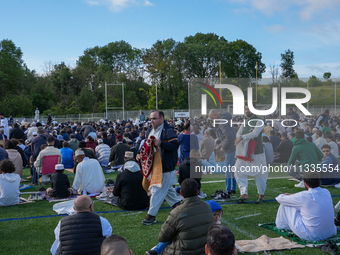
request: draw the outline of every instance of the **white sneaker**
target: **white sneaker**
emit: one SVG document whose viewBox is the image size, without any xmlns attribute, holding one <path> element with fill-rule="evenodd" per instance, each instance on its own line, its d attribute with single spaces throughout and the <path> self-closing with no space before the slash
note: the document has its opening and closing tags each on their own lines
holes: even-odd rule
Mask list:
<svg viewBox="0 0 340 255">
<path fill-rule="evenodd" d="M 340 183 L 337 184 L 333 186 L 336 188 L 340 188 Z"/>
<path fill-rule="evenodd" d="M 305 186 L 304 181 L 302 181 L 298 184 L 293 185 L 298 188 L 305 188 Z"/>
<path fill-rule="evenodd" d="M 199 194 L 198 195 L 199 198 L 202 199 L 206 198 L 208 196 L 200 190 Z"/>
</svg>

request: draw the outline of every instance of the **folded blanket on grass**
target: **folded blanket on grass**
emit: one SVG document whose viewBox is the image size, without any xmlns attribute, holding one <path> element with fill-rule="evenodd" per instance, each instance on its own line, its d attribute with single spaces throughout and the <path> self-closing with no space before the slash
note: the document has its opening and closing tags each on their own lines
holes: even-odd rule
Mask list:
<svg viewBox="0 0 340 255">
<path fill-rule="evenodd" d="M 253 240 L 240 240 L 235 242 L 236 249 L 240 252 L 242 253 L 247 252 L 259 252 L 263 251 L 280 250 L 290 249 L 297 248 L 303 248 L 306 246 L 299 244 L 298 244 L 282 237 L 274 238 L 270 238 L 266 235 L 262 235 L 260 238 Z"/>
<path fill-rule="evenodd" d="M 279 229 L 277 228 L 275 223 L 270 223 L 266 224 L 259 224 L 259 226 L 270 230 L 275 232 L 283 236 L 284 236 L 288 237 L 301 244 L 305 245 L 309 247 L 314 247 L 321 244 L 325 244 L 327 240 L 328 240 L 335 243 L 340 244 L 340 233 L 338 233 L 335 235 L 325 240 L 321 241 L 310 241 L 302 239 L 292 232 L 293 231 Z"/>
</svg>

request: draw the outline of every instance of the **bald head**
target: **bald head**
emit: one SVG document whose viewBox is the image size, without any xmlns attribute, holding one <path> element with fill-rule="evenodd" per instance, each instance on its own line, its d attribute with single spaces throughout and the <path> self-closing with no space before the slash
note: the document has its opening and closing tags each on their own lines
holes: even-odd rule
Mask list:
<svg viewBox="0 0 340 255">
<path fill-rule="evenodd" d="M 217 119 L 221 116 L 220 115 L 219 112 L 215 109 L 211 109 L 213 110 L 210 110 L 209 114 L 209 118 L 214 119 L 212 120 Z"/>
<path fill-rule="evenodd" d="M 74 209 L 77 213 L 80 212 L 93 212 L 93 208 L 92 204 L 93 204 L 92 200 L 89 196 L 85 195 L 82 195 L 75 199 L 74 204 Z"/>
<path fill-rule="evenodd" d="M 121 236 L 117 235 L 111 235 L 103 241 L 101 248 L 101 255 L 132 255 L 132 251 L 130 251 L 129 247 L 125 238 Z"/>
</svg>

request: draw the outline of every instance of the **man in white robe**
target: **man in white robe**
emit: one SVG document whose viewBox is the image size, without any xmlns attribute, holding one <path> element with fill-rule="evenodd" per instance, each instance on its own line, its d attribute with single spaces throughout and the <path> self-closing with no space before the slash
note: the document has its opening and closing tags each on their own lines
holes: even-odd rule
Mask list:
<svg viewBox="0 0 340 255">
<path fill-rule="evenodd" d="M 264 127 L 264 122 L 250 111 L 246 104 L 245 109 L 246 116 L 248 117 L 245 121 L 245 125 L 241 124 L 241 125 L 236 135 L 235 146 L 236 144 L 236 151 L 235 155 L 238 156 L 239 149 L 243 143 L 247 143 L 250 139 L 254 139 L 257 143 L 255 149 L 254 154 L 252 154 L 252 162 L 244 160 L 237 158 L 235 165 L 236 172 L 235 173 L 235 177 L 240 190 L 241 196 L 234 201 L 241 202 L 245 202 L 248 198 L 248 176 L 254 176 L 256 184 L 258 190 L 259 198 L 256 202 L 258 204 L 262 204 L 264 201 L 264 195 L 266 188 L 266 183 L 268 176 L 268 171 L 264 171 L 263 166 L 266 166 L 266 160 L 262 142 L 262 134 Z M 247 149 L 247 146 L 243 147 Z"/>
<path fill-rule="evenodd" d="M 39 119 L 39 115 L 40 111 L 39 112 L 38 108 L 36 108 L 35 113 L 35 119 L 38 123 Z"/>
<path fill-rule="evenodd" d="M 293 231 L 298 236 L 303 239 L 310 241 L 318 241 L 326 239 L 336 234 L 337 230 L 334 224 L 334 210 L 331 195 L 329 191 L 320 187 L 320 179 L 318 174 L 310 172 L 305 174 L 304 181 L 307 191 L 303 191 L 295 194 L 288 194 L 288 193 L 279 195 L 276 199 L 280 204 L 276 218 L 276 227 L 280 229 L 284 229 Z"/>
<path fill-rule="evenodd" d="M 75 154 L 75 158 L 78 163 L 75 178 L 73 184 L 73 189 L 78 190 L 79 193 L 83 193 L 85 191 L 90 194 L 94 193 L 105 192 L 105 177 L 102 168 L 99 163 L 97 159 L 91 159 L 87 158 L 82 150 L 76 150 Z"/>
<path fill-rule="evenodd" d="M 9 133 L 8 122 L 7 118 L 5 118 L 3 113 L 0 113 L 0 120 L 1 118 L 0 124 L 0 128 L 4 130 L 4 135 L 8 136 L 7 137 L 8 140 L 9 138 Z"/>
</svg>

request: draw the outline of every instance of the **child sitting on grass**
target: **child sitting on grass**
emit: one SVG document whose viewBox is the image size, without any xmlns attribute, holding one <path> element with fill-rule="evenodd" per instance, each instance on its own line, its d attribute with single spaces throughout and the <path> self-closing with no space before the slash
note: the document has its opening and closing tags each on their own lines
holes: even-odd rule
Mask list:
<svg viewBox="0 0 340 255">
<path fill-rule="evenodd" d="M 18 174 L 14 173 L 15 171 L 15 167 L 12 161 L 8 159 L 5 159 L 1 161 L 0 166 L 0 206 L 7 206 L 14 205 L 19 203 L 20 196 L 20 192 L 19 187 L 21 178 Z"/>
<path fill-rule="evenodd" d="M 208 200 L 206 201 L 210 206 L 214 216 L 214 224 L 221 224 L 221 220 L 223 211 L 220 205 L 215 201 L 211 200 Z M 150 250 L 145 253 L 151 255 L 156 255 L 160 254 L 169 243 L 170 242 L 160 242 L 154 247 Z"/>
<path fill-rule="evenodd" d="M 62 164 L 56 164 L 55 167 L 56 172 L 53 176 L 52 174 L 51 183 L 51 188 L 46 189 L 46 195 L 55 198 L 64 198 L 68 197 L 73 194 L 73 190 L 70 186 L 70 183 L 68 177 L 64 173 L 64 165 Z"/>
</svg>

